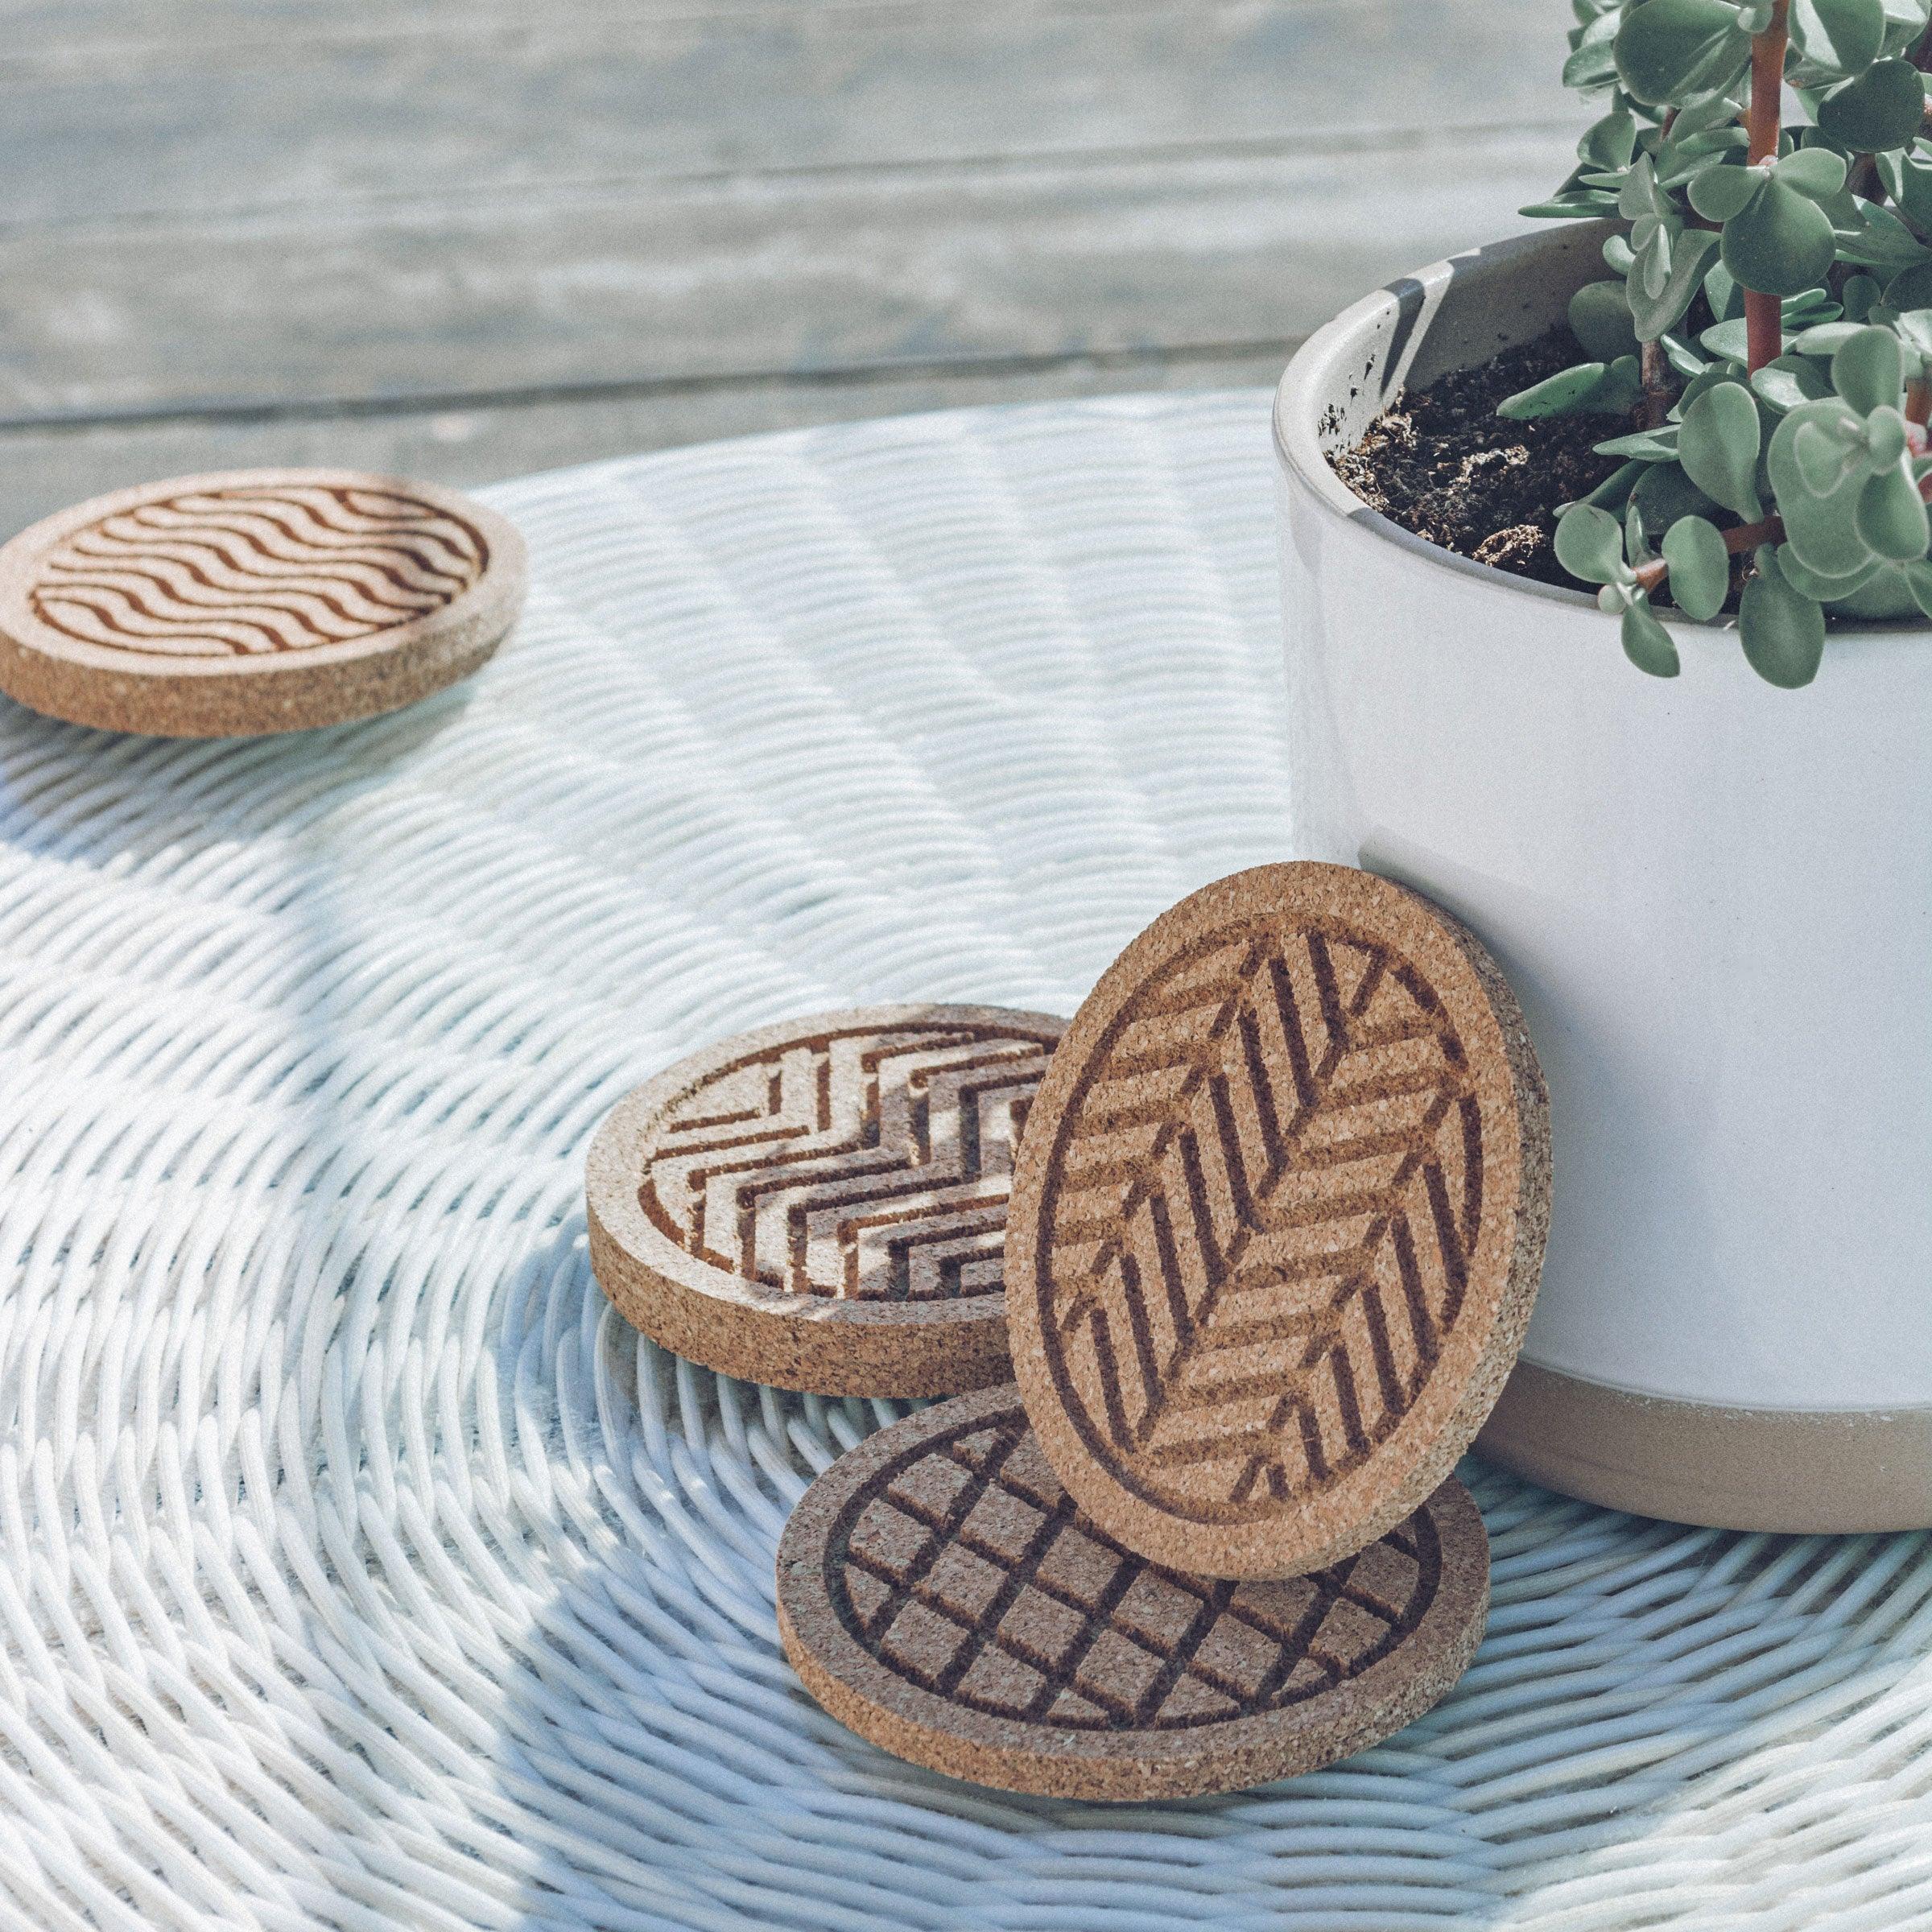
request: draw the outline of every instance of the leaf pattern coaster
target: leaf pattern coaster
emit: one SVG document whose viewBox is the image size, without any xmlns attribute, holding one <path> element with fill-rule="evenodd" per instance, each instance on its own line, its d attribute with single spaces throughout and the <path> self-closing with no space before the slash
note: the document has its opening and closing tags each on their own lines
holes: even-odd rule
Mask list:
<svg viewBox="0 0 1932 1932">
<path fill-rule="evenodd" d="M 1379 1540 L 1315 1575 L 1274 1581 L 1213 1582 L 1150 1563 L 1084 1517 L 1042 1453 L 1013 1386 L 968 1394 L 919 1412 L 860 1443 L 810 1487 L 786 1525 L 778 1558 L 778 1616 L 785 1649 L 807 1686 L 834 1716 L 885 1749 L 938 1770 L 1007 1789 L 1088 1800 L 1170 1798 L 1240 1788 L 1327 1765 L 1386 1737 L 1439 1701 L 1460 1675 L 1480 1641 L 1488 1605 L 1488 1541 L 1472 1498 L 1453 1478 Z"/>
<path fill-rule="evenodd" d="M 1262 866 L 1203 888 L 1154 922 L 1108 970 L 1071 1024 L 1034 1105 L 1015 1174 L 1005 1260 L 1014 1373 L 1042 1450 L 1076 1503 L 1101 1527 L 1147 1559 L 1220 1578 L 1289 1577 L 1335 1564 L 1403 1521 L 1449 1474 L 1492 1408 L 1521 1347 L 1540 1274 L 1550 1200 L 1546 1096 L 1520 1010 L 1501 973 L 1472 934 L 1418 894 L 1369 873 L 1326 865 Z"/>
<path fill-rule="evenodd" d="M 622 1100 L 599 1129 L 587 1158 L 586 1185 L 591 1264 L 607 1295 L 632 1323 L 679 1354 L 734 1376 L 820 1393 L 903 1397 L 958 1393 L 1009 1379 L 1001 1255 L 1013 1155 L 1027 1113 L 1065 1022 L 1048 1015 L 969 1005 L 877 1007 L 803 1018 L 738 1036 L 685 1059 Z"/>
<path fill-rule="evenodd" d="M 96 498 L 44 520 L 0 547 L 0 689 L 30 707 L 76 724 L 174 737 L 258 735 L 328 724 L 393 710 L 468 675 L 492 655 L 521 608 L 525 587 L 525 546 L 508 521 L 469 498 L 426 484 L 345 470 L 244 470 L 173 479 Z"/>
</svg>

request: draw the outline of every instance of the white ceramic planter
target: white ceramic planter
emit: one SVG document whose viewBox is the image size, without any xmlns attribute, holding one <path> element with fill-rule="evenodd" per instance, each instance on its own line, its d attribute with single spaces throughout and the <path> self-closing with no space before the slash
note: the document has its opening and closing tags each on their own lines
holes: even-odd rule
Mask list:
<svg viewBox="0 0 1932 1932">
<path fill-rule="evenodd" d="M 1367 508 L 1334 477 L 1323 452 L 1356 440 L 1391 397 L 1550 328 L 1579 283 L 1601 276 L 1600 227 L 1551 230 L 1430 267 L 1360 303 L 1314 337 L 1290 365 L 1276 403 L 1298 851 L 1410 881 L 1466 919 L 1495 952 L 1521 997 L 1550 1083 L 1556 1144 L 1554 1233 L 1525 1358 L 1480 1444 L 1494 1457 L 1566 1491 L 1660 1516 L 1748 1528 L 1843 1530 L 1932 1525 L 1932 630 L 1860 628 L 1834 633 L 1814 685 L 1786 693 L 1752 675 L 1731 629 L 1678 625 L 1683 675 L 1667 683 L 1642 676 L 1623 658 L 1615 625 L 1586 596 L 1530 584 L 1431 547 Z"/>
</svg>

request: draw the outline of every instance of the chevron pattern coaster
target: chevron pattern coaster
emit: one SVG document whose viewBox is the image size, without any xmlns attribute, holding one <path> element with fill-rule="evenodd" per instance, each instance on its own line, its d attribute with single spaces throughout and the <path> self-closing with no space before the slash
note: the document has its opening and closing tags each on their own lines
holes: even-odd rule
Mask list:
<svg viewBox="0 0 1932 1932">
<path fill-rule="evenodd" d="M 524 544 L 498 514 L 452 492 L 391 477 L 332 469 L 245 470 L 174 479 L 97 498 L 43 521 L 0 548 L 0 689 L 33 708 L 77 723 L 165 737 L 251 735 L 328 724 L 393 709 L 468 675 L 490 656 L 518 613 L 525 588 Z"/>
<path fill-rule="evenodd" d="M 809 1689 L 843 1722 L 890 1751 L 939 1769 L 1009 1789 L 1103 1800 L 1171 1797 L 1233 1788 L 1313 1769 L 1377 1742 L 1435 1703 L 1461 1674 L 1481 1636 L 1488 1604 L 1488 1542 L 1473 1501 L 1455 1479 L 1380 1539 L 1322 1572 L 1282 1581 L 1216 1583 L 1146 1562 L 1083 1516 L 1041 1452 L 1013 1387 L 956 1398 L 911 1416 L 848 1452 L 809 1489 L 787 1525 L 778 1556 L 778 1616 L 787 1652 Z"/>
<path fill-rule="evenodd" d="M 1405 1519 L 1448 1474 L 1490 1410 L 1520 1348 L 1540 1274 L 1550 1198 L 1546 1099 L 1521 1012 L 1500 972 L 1471 934 L 1417 894 L 1364 872 L 1306 863 L 1260 868 L 1203 890 L 1154 923 L 1108 970 L 1072 1024 L 1038 1096 L 1016 1177 L 1005 1261 L 1016 1375 L 1045 1453 L 1082 1509 L 1142 1556 L 1217 1577 L 1286 1577 L 1333 1564 Z"/>
<path fill-rule="evenodd" d="M 654 1339 L 708 1367 L 763 1382 L 829 1394 L 930 1395 L 980 1388 L 1009 1378 L 1001 1254 L 1009 1190 L 1019 1133 L 1065 1022 L 1050 1016 L 989 1008 L 936 1005 L 882 1008 L 814 1017 L 742 1035 L 682 1062 L 620 1102 L 596 1136 L 586 1165 L 591 1262 L 619 1311 Z"/>
</svg>

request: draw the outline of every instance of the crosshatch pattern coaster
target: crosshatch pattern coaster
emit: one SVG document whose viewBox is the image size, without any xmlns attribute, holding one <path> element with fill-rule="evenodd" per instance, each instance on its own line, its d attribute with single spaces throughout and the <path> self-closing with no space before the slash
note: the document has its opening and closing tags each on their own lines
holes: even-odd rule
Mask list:
<svg viewBox="0 0 1932 1932">
<path fill-rule="evenodd" d="M 1009 1378 L 1001 1254 L 1011 1170 L 1022 1127 L 1065 1022 L 1048 1015 L 972 1006 L 898 1006 L 814 1016 L 739 1036 L 686 1059 L 625 1098 L 601 1129 L 586 1161 L 592 1265 L 625 1318 L 681 1356 L 749 1379 L 819 1393 L 905 1396 L 951 1393 Z"/>
<path fill-rule="evenodd" d="M 1333 1563 L 1405 1518 L 1447 1476 L 1489 1412 L 1521 1346 L 1540 1274 L 1550 1198 L 1546 1098 L 1521 1016 L 1506 982 L 1474 937 L 1418 895 L 1368 873 L 1328 865 L 1265 865 L 1203 889 L 1161 917 L 1125 951 L 1081 1008 L 1042 1087 L 1015 1180 L 1007 1257 L 1015 1373 L 1048 1458 L 1084 1509 L 1145 1555 L 1217 1576 L 1283 1576 Z"/>
<path fill-rule="evenodd" d="M 95 499 L 42 521 L 0 548 L 0 689 L 32 708 L 78 724 L 161 736 L 253 735 L 318 726 L 394 709 L 467 675 L 492 654 L 521 607 L 526 580 L 523 541 L 502 515 L 453 492 L 393 477 L 333 470 L 253 470 L 171 479 Z"/>
<path fill-rule="evenodd" d="M 1213 1582 L 1147 1563 L 1083 1517 L 1040 1452 L 1012 1387 L 961 1397 L 911 1417 L 849 1453 L 810 1490 L 789 1522 L 778 1556 L 781 1627 L 788 1654 L 812 1693 L 844 1722 L 887 1749 L 943 1771 L 1009 1789 L 1117 1801 L 1233 1789 L 1320 1766 L 1384 1738 L 1439 1700 L 1463 1670 L 1481 1637 L 1488 1600 L 1487 1541 L 1473 1501 L 1453 1478 L 1419 1510 L 1360 1552 L 1314 1575 L 1276 1582 Z"/>
</svg>

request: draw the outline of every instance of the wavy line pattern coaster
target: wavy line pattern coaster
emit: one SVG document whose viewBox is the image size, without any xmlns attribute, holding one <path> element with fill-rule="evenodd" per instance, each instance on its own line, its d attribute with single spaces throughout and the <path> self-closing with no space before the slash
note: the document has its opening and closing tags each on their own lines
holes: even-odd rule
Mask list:
<svg viewBox="0 0 1932 1932">
<path fill-rule="evenodd" d="M 1487 1416 L 1519 1351 L 1539 1278 L 1550 1201 L 1546 1097 L 1525 1027 L 1508 985 L 1475 937 L 1420 896 L 1366 872 L 1301 863 L 1255 869 L 1202 890 L 1154 922 L 1105 973 L 1070 1027 L 1037 1101 L 1015 1177 L 1005 1261 L 1014 1371 L 1045 1453 L 1083 1509 L 1146 1557 L 1217 1577 L 1284 1577 L 1330 1565 L 1402 1521 L 1450 1472 Z"/>
<path fill-rule="evenodd" d="M 813 1017 L 743 1034 L 685 1059 L 622 1100 L 596 1135 L 586 1162 L 591 1264 L 606 1294 L 633 1324 L 680 1355 L 744 1378 L 828 1394 L 931 1395 L 980 1388 L 1009 1377 L 1001 1253 L 1010 1176 L 1022 1127 L 1065 1022 L 1048 1015 L 969 1005 L 879 1007 Z"/>
<path fill-rule="evenodd" d="M 1316 1575 L 1277 1581 L 1212 1582 L 1147 1563 L 1083 1516 L 1042 1455 L 1011 1386 L 960 1397 L 910 1416 L 848 1451 L 809 1488 L 787 1522 L 778 1556 L 778 1620 L 787 1653 L 814 1697 L 848 1727 L 896 1755 L 985 1784 L 1067 1798 L 1115 1800 L 1174 1797 L 1239 1788 L 1319 1767 L 1387 1737 L 1439 1700 L 1466 1668 L 1484 1631 L 1488 1600 L 1488 1541 L 1474 1501 L 1454 1478 L 1381 1539 Z"/>
<path fill-rule="evenodd" d="M 333 723 L 396 708 L 469 674 L 492 654 L 522 605 L 526 572 L 522 541 L 505 518 L 454 493 L 391 477 L 330 470 L 258 470 L 175 479 L 97 498 L 43 521 L 0 548 L 0 689 L 35 709 L 83 724 L 164 736 L 253 735 Z"/>
</svg>

